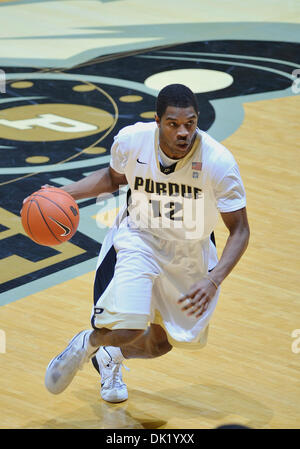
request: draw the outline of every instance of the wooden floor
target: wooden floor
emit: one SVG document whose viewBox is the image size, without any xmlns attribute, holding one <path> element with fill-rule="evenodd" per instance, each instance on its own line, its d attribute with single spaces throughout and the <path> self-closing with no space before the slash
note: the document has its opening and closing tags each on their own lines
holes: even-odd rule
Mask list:
<svg viewBox="0 0 300 449">
<path fill-rule="evenodd" d="M 129 388 L 129 400 L 123 404 L 111 405 L 100 400 L 97 374 L 91 365 L 79 373 L 69 388 L 61 395 L 51 396 L 43 385 L 45 370 L 50 359 L 64 348 L 67 342 L 76 332 L 89 326 L 93 281 L 94 273 L 90 273 L 2 307 L 0 328 L 5 330 L 7 342 L 6 354 L 0 354 L 0 428 L 160 428 L 164 429 L 213 428 L 222 424 L 235 422 L 257 428 L 300 428 L 300 354 L 292 351 L 292 331 L 300 328 L 299 287 L 299 260 L 297 248 L 299 244 L 299 130 L 297 117 L 300 106 L 300 96 L 245 104 L 245 119 L 240 129 L 224 142 L 238 161 L 247 192 L 249 221 L 251 228 L 251 241 L 246 254 L 229 278 L 224 282 L 220 301 L 212 320 L 207 348 L 197 352 L 175 350 L 163 357 L 151 361 L 129 360 L 126 364 L 130 369 L 124 376 Z M 224 226 L 220 223 L 216 231 L 218 249 L 222 247 L 226 238 Z"/>
</svg>

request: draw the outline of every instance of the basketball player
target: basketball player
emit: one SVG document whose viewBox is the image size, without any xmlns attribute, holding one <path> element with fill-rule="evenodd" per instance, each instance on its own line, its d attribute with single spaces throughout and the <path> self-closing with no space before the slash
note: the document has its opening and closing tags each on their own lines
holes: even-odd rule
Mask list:
<svg viewBox="0 0 300 449">
<path fill-rule="evenodd" d="M 204 346 L 207 340 L 209 323 L 218 301 L 221 284 L 237 263 L 246 249 L 249 237 L 245 193 L 237 164 L 231 153 L 222 145 L 197 127 L 199 113 L 196 98 L 192 91 L 183 84 L 165 86 L 158 95 L 155 122 L 139 123 L 123 128 L 116 137 L 112 146 L 110 166 L 99 170 L 87 177 L 63 188 L 77 200 L 117 191 L 120 185 L 129 185 L 128 200 L 103 242 L 99 256 L 94 289 L 94 304 L 91 321 L 93 329 L 81 331 L 69 343 L 65 350 L 51 361 L 46 371 L 45 384 L 50 393 L 58 394 L 68 386 L 78 370 L 91 359 L 101 376 L 101 397 L 108 402 L 121 402 L 128 398 L 128 390 L 122 379 L 122 363 L 124 359 L 160 357 L 176 347 L 197 349 Z M 219 214 L 230 232 L 219 261 L 216 248 L 211 237 Z"/>
</svg>

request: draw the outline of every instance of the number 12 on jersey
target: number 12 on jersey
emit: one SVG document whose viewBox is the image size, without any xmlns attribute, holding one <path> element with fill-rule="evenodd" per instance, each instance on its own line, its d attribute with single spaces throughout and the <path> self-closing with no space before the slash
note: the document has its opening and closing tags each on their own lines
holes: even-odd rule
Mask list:
<svg viewBox="0 0 300 449">
<path fill-rule="evenodd" d="M 140 192 L 135 192 L 133 195 L 131 205 L 129 209 L 130 215 L 138 227 L 158 229 L 178 229 L 179 232 L 187 232 L 191 234 L 185 238 L 201 238 L 204 230 L 204 196 L 194 199 L 185 197 L 173 196 L 165 196 L 151 195 L 151 197 Z"/>
</svg>

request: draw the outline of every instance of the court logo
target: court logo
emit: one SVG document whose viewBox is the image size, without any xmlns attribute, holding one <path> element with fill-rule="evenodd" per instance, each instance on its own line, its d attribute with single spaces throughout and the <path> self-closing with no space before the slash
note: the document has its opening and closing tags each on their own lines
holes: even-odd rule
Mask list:
<svg viewBox="0 0 300 449">
<path fill-rule="evenodd" d="M 4 70 L 0 69 L 0 93 L 6 93 L 6 79 Z"/>
<path fill-rule="evenodd" d="M 45 142 L 66 140 L 80 138 L 101 132 L 109 128 L 112 124 L 114 120 L 112 115 L 108 112 L 94 107 L 84 105 L 45 103 L 47 104 L 19 106 L 6 109 L 1 111 L 0 127 L 2 139 L 36 142 Z"/>
</svg>

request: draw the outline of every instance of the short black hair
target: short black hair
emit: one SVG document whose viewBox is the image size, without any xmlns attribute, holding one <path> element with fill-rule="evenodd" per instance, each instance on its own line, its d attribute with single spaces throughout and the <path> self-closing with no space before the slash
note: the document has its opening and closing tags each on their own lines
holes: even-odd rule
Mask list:
<svg viewBox="0 0 300 449">
<path fill-rule="evenodd" d="M 195 94 L 186 86 L 182 84 L 171 84 L 164 87 L 159 93 L 156 102 L 156 112 L 159 118 L 161 118 L 165 112 L 168 106 L 172 106 L 182 108 L 186 108 L 192 106 L 197 114 L 199 114 L 199 108 L 197 100 Z"/>
</svg>

